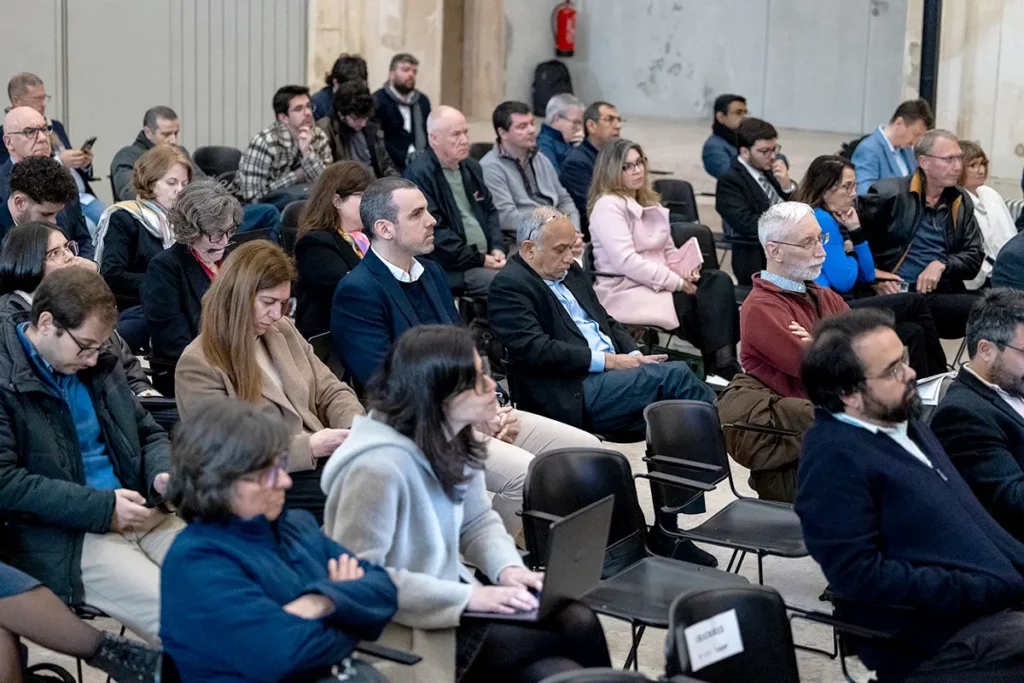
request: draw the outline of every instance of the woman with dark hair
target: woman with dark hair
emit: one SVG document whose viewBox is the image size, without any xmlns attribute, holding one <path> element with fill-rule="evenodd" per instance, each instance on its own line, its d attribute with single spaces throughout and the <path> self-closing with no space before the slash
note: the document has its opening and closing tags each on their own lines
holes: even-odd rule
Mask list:
<svg viewBox="0 0 1024 683">
<path fill-rule="evenodd" d="M 53 223 L 28 222 L 14 227 L 6 235 L 0 255 L 0 318 L 15 316 L 27 320 L 30 313 L 34 292 L 47 274 L 71 266 L 84 267 L 95 272 L 95 264 L 78 256 L 77 243 L 67 240 L 63 232 Z M 128 344 L 115 329 L 102 348 L 118 357 L 133 392 L 139 396 L 159 395 L 150 382 L 138 359 Z"/>
<path fill-rule="evenodd" d="M 167 497 L 188 525 L 178 536 L 165 557 L 162 575 L 161 639 L 165 651 L 173 658 L 183 681 L 320 681 L 329 676 L 332 665 L 353 670 L 351 681 L 381 681 L 368 665 L 347 660 L 360 640 L 375 640 L 397 610 L 397 590 L 385 570 L 361 560 L 323 534 L 312 517 L 304 511 L 284 510 L 285 493 L 292 484 L 286 466 L 292 433 L 279 416 L 239 399 L 222 399 L 207 404 L 193 417 L 176 425 L 171 438 L 172 469 Z"/>
<path fill-rule="evenodd" d="M 291 321 L 295 303 L 291 295 L 291 282 L 296 278 L 293 264 L 280 247 L 264 239 L 243 243 L 227 259 L 204 298 L 200 335 L 185 348 L 175 370 L 175 397 L 182 420 L 188 420 L 202 412 L 204 403 L 213 398 L 236 397 L 258 405 L 272 406 L 284 419 L 292 435 L 286 463 L 295 485 L 288 491 L 288 506 L 310 510 L 318 520 L 322 520 L 325 497 L 319 486 L 319 472 L 325 459 L 347 438 L 354 417 L 365 414 L 354 392 L 322 363 Z"/>
<path fill-rule="evenodd" d="M 374 117 L 375 101 L 368 88 L 365 80 L 354 80 L 338 84 L 333 96 L 333 109 L 331 115 L 318 119 L 317 124 L 327 135 L 335 162 L 354 159 L 373 171 L 376 178 L 399 175 L 386 149 L 383 134 Z"/>
<path fill-rule="evenodd" d="M 324 468 L 322 487 L 328 494 L 324 531 L 367 560 L 386 566 L 398 585 L 399 610 L 382 639 L 425 658 L 411 672 L 416 681 L 494 681 L 535 682 L 560 671 L 610 665 L 602 628 L 592 610 L 574 602 L 542 621 L 526 625 L 476 620 L 459 625 L 464 610 L 506 614 L 538 607 L 532 590 L 542 589 L 543 575 L 526 569 L 498 514 L 492 510 L 484 485 L 484 446 L 474 435 L 471 425 L 492 420 L 496 413 L 495 385 L 467 330 L 454 326 L 425 325 L 411 329 L 399 338 L 370 386 L 372 413 L 355 419 L 351 435 Z M 465 567 L 462 558 L 495 584 L 482 586 Z"/>
<path fill-rule="evenodd" d="M 356 161 L 342 161 L 327 167 L 321 175 L 299 219 L 298 238 L 295 248 L 296 267 L 298 271 L 296 325 L 307 337 L 329 330 L 331 308 L 334 291 L 342 277 L 356 267 L 369 248 L 369 239 L 363 232 L 359 211 L 362 194 L 373 180 L 373 176 L 366 167 Z"/>
</svg>

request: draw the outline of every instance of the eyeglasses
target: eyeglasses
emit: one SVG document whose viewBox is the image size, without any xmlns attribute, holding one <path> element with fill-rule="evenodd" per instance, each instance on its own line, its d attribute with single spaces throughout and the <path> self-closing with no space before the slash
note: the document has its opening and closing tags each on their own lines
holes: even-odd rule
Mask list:
<svg viewBox="0 0 1024 683">
<path fill-rule="evenodd" d="M 294 296 L 286 299 L 278 299 L 270 297 L 266 297 L 260 296 L 258 302 L 267 307 L 271 307 L 276 304 L 280 306 L 281 317 L 292 317 L 295 312 L 297 304 L 297 300 Z"/>
<path fill-rule="evenodd" d="M 641 158 L 635 162 L 625 162 L 622 167 L 623 171 L 627 173 L 630 173 L 638 169 L 645 169 L 647 161 L 645 158 Z"/>
<path fill-rule="evenodd" d="M 52 263 L 59 263 L 66 262 L 78 256 L 79 251 L 77 242 L 70 241 L 61 246 L 47 251 L 44 256 L 45 260 Z"/>
<path fill-rule="evenodd" d="M 545 225 L 555 220 L 568 217 L 564 214 L 560 213 L 556 213 L 543 221 L 542 225 Z"/>
<path fill-rule="evenodd" d="M 762 155 L 767 155 L 772 153 L 776 154 L 780 153 L 782 149 L 781 145 L 778 144 L 773 147 L 767 148 L 750 148 L 755 152 Z"/>
<path fill-rule="evenodd" d="M 268 489 L 275 488 L 281 478 L 281 474 L 287 474 L 287 468 L 283 463 L 279 462 L 257 472 L 245 475 L 239 477 L 240 480 L 257 484 Z"/>
<path fill-rule="evenodd" d="M 1024 354 L 1024 349 L 1019 348 L 1011 345 L 1009 344 L 1000 344 L 999 346 L 1006 348 L 1012 349 L 1019 352 L 1020 353 Z"/>
<path fill-rule="evenodd" d="M 84 345 L 68 328 L 59 328 L 66 332 L 69 336 L 79 348 L 78 357 L 88 357 L 94 355 L 98 355 L 102 347 L 98 345 L 96 346 L 90 346 Z"/>
<path fill-rule="evenodd" d="M 847 194 L 854 194 L 856 190 L 856 181 L 849 181 L 839 185 L 837 189 Z"/>
<path fill-rule="evenodd" d="M 229 239 L 237 233 L 239 228 L 238 225 L 233 225 L 232 227 L 226 230 L 218 230 L 204 233 L 209 240 L 214 243 L 219 242 L 226 237 Z"/>
<path fill-rule="evenodd" d="M 822 245 L 828 244 L 830 237 L 830 233 L 823 232 L 818 238 L 807 240 L 802 243 L 792 243 L 773 240 L 769 240 L 777 244 L 792 246 L 805 250 L 813 249 L 819 243 Z"/>
<path fill-rule="evenodd" d="M 312 111 L 313 107 L 311 103 L 308 103 L 303 105 L 298 105 L 289 109 L 289 113 L 302 113 L 306 111 Z"/>
<path fill-rule="evenodd" d="M 893 379 L 899 381 L 903 379 L 906 368 L 909 367 L 909 356 L 908 349 L 904 347 L 901 358 L 897 361 L 887 370 L 877 376 L 864 378 L 868 380 Z"/>
<path fill-rule="evenodd" d="M 958 155 L 940 156 L 926 154 L 922 156 L 924 156 L 935 159 L 939 160 L 947 164 L 954 165 L 962 164 L 963 160 L 963 154 Z"/>
<path fill-rule="evenodd" d="M 606 115 L 600 117 L 599 121 L 603 122 L 612 123 L 617 123 L 621 124 L 627 121 L 620 116 L 616 115 Z"/>
<path fill-rule="evenodd" d="M 583 128 L 584 121 L 581 119 L 571 119 L 563 117 L 567 121 L 573 125 L 574 130 L 579 130 Z"/>
<path fill-rule="evenodd" d="M 50 124 L 38 127 L 29 127 L 19 131 L 15 131 L 9 134 L 17 135 L 21 135 L 29 139 L 34 139 L 41 133 L 47 135 L 54 130 Z"/>
</svg>

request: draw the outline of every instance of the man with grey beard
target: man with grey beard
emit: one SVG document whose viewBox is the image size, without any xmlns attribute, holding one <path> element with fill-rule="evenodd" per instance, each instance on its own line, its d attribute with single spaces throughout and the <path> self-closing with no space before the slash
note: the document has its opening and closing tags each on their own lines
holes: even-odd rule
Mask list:
<svg viewBox="0 0 1024 683">
<path fill-rule="evenodd" d="M 994 289 L 987 292 L 971 311 L 967 323 L 967 340 L 970 362 L 962 366 L 931 421 L 933 430 L 954 464 L 968 483 L 979 500 L 999 523 L 1018 539 L 1024 539 L 1024 292 L 1007 289 Z"/>
</svg>

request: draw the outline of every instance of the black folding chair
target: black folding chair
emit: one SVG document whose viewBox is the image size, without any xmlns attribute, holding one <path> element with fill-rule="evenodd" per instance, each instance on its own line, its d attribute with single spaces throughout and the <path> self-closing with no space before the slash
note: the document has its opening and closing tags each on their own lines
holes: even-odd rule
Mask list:
<svg viewBox="0 0 1024 683">
<path fill-rule="evenodd" d="M 488 142 L 483 142 L 481 143 L 472 143 L 470 146 L 470 157 L 478 161 L 484 157 L 494 146 L 494 143 Z"/>
<path fill-rule="evenodd" d="M 91 621 L 100 618 L 112 618 L 102 610 L 86 604 L 70 605 L 71 609 L 78 618 L 84 621 Z M 83 670 L 83 662 L 81 658 L 76 658 L 77 679 L 79 683 L 84 683 Z M 124 636 L 127 628 L 122 624 L 120 628 L 119 635 Z M 109 683 L 112 679 L 108 676 L 105 680 Z"/>
<path fill-rule="evenodd" d="M 654 191 L 661 195 L 661 204 L 669 210 L 671 222 L 685 222 L 700 223 L 699 213 L 692 185 L 687 181 L 679 179 L 662 178 L 654 181 L 652 185 Z"/>
<path fill-rule="evenodd" d="M 631 623 L 632 645 L 623 668 L 637 667 L 637 651 L 646 627 L 667 628 L 670 602 L 680 593 L 714 586 L 746 584 L 745 578 L 710 568 L 653 555 L 646 546 L 647 527 L 636 495 L 635 478 L 674 483 L 705 490 L 713 488 L 699 482 L 658 473 L 632 474 L 628 460 L 620 452 L 602 449 L 564 448 L 541 453 L 530 462 L 524 487 L 523 504 L 524 535 L 531 562 L 536 569 L 547 564 L 550 523 L 609 495 L 615 498 L 601 584 L 581 600 L 595 611 Z"/>
<path fill-rule="evenodd" d="M 716 249 L 714 234 L 709 227 L 696 222 L 683 222 L 673 221 L 670 226 L 673 242 L 676 247 L 680 247 L 692 237 L 696 238 L 704 260 L 703 269 L 720 269 L 720 261 Z"/>
<path fill-rule="evenodd" d="M 180 420 L 175 399 L 167 396 L 139 397 L 139 401 L 143 408 L 145 408 L 159 425 L 169 432 L 177 423 Z"/>
<path fill-rule="evenodd" d="M 680 595 L 671 605 L 669 630 L 666 640 L 666 675 L 691 674 L 708 683 L 742 683 L 769 679 L 774 683 L 800 683 L 791 630 L 784 602 L 777 592 L 770 587 L 746 585 L 742 586 L 712 588 Z M 695 668 L 694 658 L 688 649 L 684 633 L 686 628 L 694 624 L 719 615 L 735 609 L 742 645 L 742 651 L 710 664 Z"/>
<path fill-rule="evenodd" d="M 758 580 L 763 585 L 763 557 L 771 555 L 792 558 L 808 556 L 799 520 L 792 505 L 742 496 L 737 491 L 733 480 L 718 414 L 714 406 L 700 401 L 680 400 L 666 400 L 651 404 L 644 411 L 647 428 L 647 454 L 644 460 L 653 471 L 698 480 L 701 486 L 689 487 L 694 495 L 726 479 L 736 499 L 700 525 L 690 529 L 673 530 L 661 529 L 669 536 L 731 548 L 733 553 L 726 571 L 738 571 L 747 553 L 756 553 L 758 560 Z M 652 494 L 655 500 L 665 500 L 665 491 L 657 491 L 659 480 L 653 479 Z M 661 513 L 672 514 L 680 512 L 683 506 L 661 507 Z M 679 486 L 679 482 L 669 481 L 670 485 Z"/>
<path fill-rule="evenodd" d="M 192 158 L 194 163 L 206 174 L 213 177 L 217 177 L 226 172 L 238 170 L 242 152 L 237 148 L 226 146 L 202 146 L 195 150 Z"/>
<path fill-rule="evenodd" d="M 297 237 L 299 218 L 306 205 L 309 200 L 296 200 L 288 204 L 282 213 L 282 246 L 285 252 L 290 255 L 294 253 L 295 245 Z"/>
</svg>

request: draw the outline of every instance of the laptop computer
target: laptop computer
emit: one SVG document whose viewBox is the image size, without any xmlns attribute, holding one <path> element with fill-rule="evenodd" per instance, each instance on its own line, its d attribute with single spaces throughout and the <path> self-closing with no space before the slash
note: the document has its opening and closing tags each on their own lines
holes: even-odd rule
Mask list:
<svg viewBox="0 0 1024 683">
<path fill-rule="evenodd" d="M 609 495 L 551 524 L 549 535 L 549 551 L 543 589 L 539 596 L 539 606 L 535 610 L 504 614 L 488 612 L 463 612 L 463 618 L 502 621 L 535 622 L 558 610 L 568 602 L 579 599 L 594 589 L 601 580 L 606 542 L 609 532 L 613 508 L 614 496 Z"/>
</svg>

